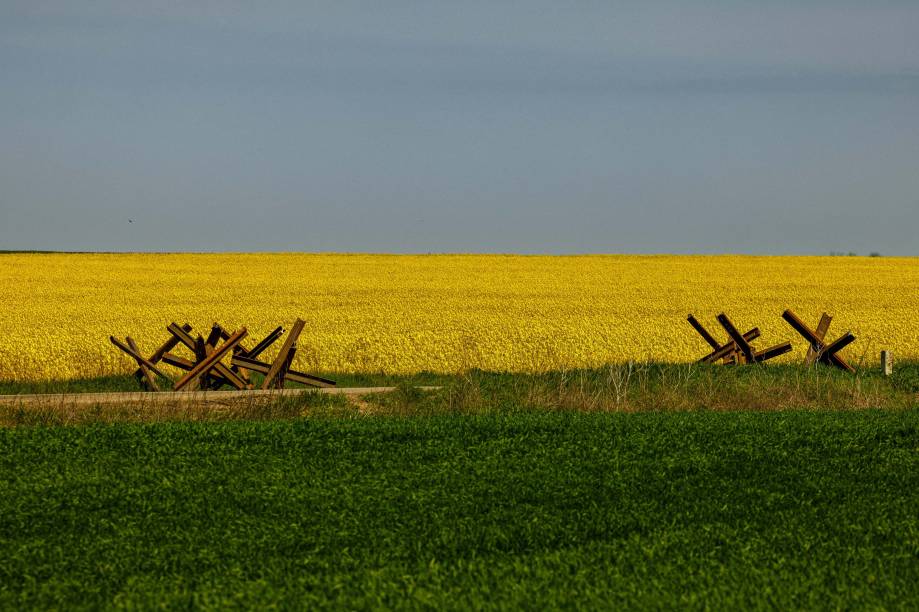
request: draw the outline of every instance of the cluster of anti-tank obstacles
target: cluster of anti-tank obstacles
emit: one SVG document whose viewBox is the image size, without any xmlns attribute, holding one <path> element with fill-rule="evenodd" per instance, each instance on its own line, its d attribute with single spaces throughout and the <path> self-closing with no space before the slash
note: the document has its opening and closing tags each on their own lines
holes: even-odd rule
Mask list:
<svg viewBox="0 0 919 612">
<path fill-rule="evenodd" d="M 241 342 L 247 337 L 246 327 L 231 334 L 216 322 L 207 336 L 192 336 L 192 327 L 186 323 L 183 327 L 171 322 L 167 327 L 170 337 L 148 357 L 144 357 L 134 339 L 128 335 L 123 342 L 111 335 L 111 342 L 135 361 L 138 367 L 135 374 L 142 387 L 151 391 L 162 390 L 157 375 L 175 391 L 190 390 L 215 390 L 227 385 L 243 390 L 255 388 L 250 373 L 262 374 L 261 389 L 282 389 L 288 381 L 311 387 L 330 387 L 336 385 L 334 381 L 296 371 L 291 368 L 297 349 L 297 341 L 305 325 L 304 320 L 296 319 L 273 362 L 260 361 L 260 355 L 283 336 L 285 329 L 278 327 L 250 349 Z M 791 342 L 785 342 L 759 351 L 751 344 L 762 335 L 757 326 L 742 334 L 723 312 L 716 319 L 729 337 L 726 342 L 719 341 L 691 314 L 686 319 L 712 350 L 698 362 L 740 365 L 761 363 L 792 351 Z M 789 309 L 782 314 L 783 319 L 809 343 L 806 365 L 821 363 L 854 373 L 854 368 L 838 353 L 855 340 L 855 336 L 849 331 L 830 343 L 825 340 L 833 318 L 823 312 L 816 329 L 812 329 Z M 182 375 L 176 382 L 159 368 L 160 363 L 182 370 Z M 191 360 L 170 351 L 182 345 L 191 352 Z M 232 355 L 228 366 L 222 362 L 228 352 Z"/>
<path fill-rule="evenodd" d="M 245 327 L 231 334 L 216 322 L 207 336 L 192 337 L 192 327 L 187 323 L 181 327 L 174 322 L 166 326 L 170 336 L 149 358 L 143 356 L 135 340 L 129 336 L 123 342 L 112 335 L 110 341 L 135 361 L 139 367 L 134 373 L 144 389 L 159 392 L 163 381 L 174 391 L 193 390 L 213 390 L 228 385 L 240 390 L 254 389 L 251 373 L 263 374 L 260 389 L 283 389 L 287 382 L 297 383 L 312 387 L 335 387 L 334 381 L 296 371 L 291 368 L 297 349 L 297 341 L 305 325 L 303 320 L 297 319 L 288 334 L 273 362 L 260 361 L 259 356 L 284 334 L 284 327 L 277 327 L 253 347 L 248 348 L 241 342 L 249 335 Z M 183 374 L 176 382 L 159 368 L 159 364 L 166 364 L 181 370 Z M 192 359 L 185 358 L 170 351 L 182 345 L 190 351 Z M 222 362 L 228 353 L 232 355 L 228 366 Z M 157 375 L 163 380 L 158 384 Z"/>
<path fill-rule="evenodd" d="M 720 342 L 691 314 L 686 318 L 690 324 L 712 348 L 711 352 L 699 359 L 699 363 L 749 364 L 760 363 L 792 351 L 791 342 L 786 342 L 761 350 L 755 350 L 751 343 L 762 335 L 757 326 L 742 335 L 724 313 L 717 316 L 717 320 L 728 335 L 728 342 Z M 836 367 L 851 373 L 856 371 L 839 353 L 842 349 L 855 341 L 855 337 L 850 331 L 833 341 L 827 343 L 826 338 L 832 319 L 828 314 L 823 313 L 814 331 L 790 310 L 785 310 L 781 317 L 810 344 L 805 361 L 807 365 L 812 365 L 816 362 Z"/>
</svg>

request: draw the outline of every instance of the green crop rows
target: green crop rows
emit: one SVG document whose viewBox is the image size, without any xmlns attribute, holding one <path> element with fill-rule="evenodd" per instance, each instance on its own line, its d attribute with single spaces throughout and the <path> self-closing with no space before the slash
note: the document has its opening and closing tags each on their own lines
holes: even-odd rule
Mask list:
<svg viewBox="0 0 919 612">
<path fill-rule="evenodd" d="M 919 410 L 846 412 L 581 414 L 572 412 L 424 418 L 301 419 L 286 421 L 0 429 L 0 606 L 5 608 L 150 607 L 432 608 L 441 609 L 583 607 L 773 607 L 778 608 L 907 607 L 919 599 Z"/>
</svg>

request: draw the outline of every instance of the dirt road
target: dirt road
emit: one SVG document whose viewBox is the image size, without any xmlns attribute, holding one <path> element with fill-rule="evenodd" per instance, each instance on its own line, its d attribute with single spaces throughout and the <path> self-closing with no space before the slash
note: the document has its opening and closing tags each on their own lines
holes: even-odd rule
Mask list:
<svg viewBox="0 0 919 612">
<path fill-rule="evenodd" d="M 253 390 L 169 392 L 154 393 L 142 392 L 91 393 L 0 395 L 0 406 L 21 406 L 38 404 L 49 405 L 59 405 L 152 404 L 217 404 L 221 405 L 242 400 L 253 399 L 261 400 L 282 397 L 292 397 L 307 392 L 317 392 L 323 394 L 342 394 L 350 396 L 357 396 L 394 391 L 395 387 L 333 387 L 317 389 Z M 419 389 L 432 390 L 440 387 L 419 387 Z"/>
</svg>

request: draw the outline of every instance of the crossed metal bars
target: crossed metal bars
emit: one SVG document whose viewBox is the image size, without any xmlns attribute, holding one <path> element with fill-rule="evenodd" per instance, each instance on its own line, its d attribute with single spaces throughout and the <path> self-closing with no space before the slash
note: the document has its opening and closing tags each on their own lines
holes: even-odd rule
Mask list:
<svg viewBox="0 0 919 612">
<path fill-rule="evenodd" d="M 727 364 L 759 363 L 791 351 L 791 343 L 786 342 L 761 351 L 755 351 L 749 343 L 760 336 L 759 328 L 754 328 L 741 335 L 727 316 L 723 313 L 716 318 L 729 336 L 728 342 L 722 344 L 711 335 L 691 313 L 686 319 L 711 347 L 713 351 L 699 359 L 699 363 L 713 363 L 720 360 Z M 805 360 L 808 365 L 818 362 L 837 367 L 851 373 L 855 371 L 839 354 L 842 349 L 854 341 L 855 337 L 851 332 L 847 332 L 835 341 L 827 343 L 825 338 L 833 318 L 823 312 L 816 330 L 812 330 L 790 310 L 785 310 L 782 316 L 810 345 Z"/>
<path fill-rule="evenodd" d="M 750 343 L 760 336 L 760 330 L 756 327 L 741 335 L 734 325 L 726 315 L 723 313 L 718 315 L 717 320 L 727 333 L 729 338 L 726 343 L 720 343 L 704 328 L 692 314 L 688 315 L 687 320 L 711 347 L 713 351 L 698 361 L 702 363 L 713 363 L 720 360 L 729 364 L 760 363 L 788 352 L 792 350 L 791 344 L 787 342 L 756 352 Z"/>
<path fill-rule="evenodd" d="M 854 368 L 849 364 L 838 354 L 840 350 L 855 341 L 855 336 L 849 331 L 835 341 L 826 344 L 824 340 L 829 329 L 832 319 L 827 313 L 823 313 L 820 319 L 816 330 L 812 330 L 790 310 L 784 310 L 782 317 L 810 344 L 806 357 L 806 365 L 812 365 L 816 361 L 828 365 L 832 365 L 851 373 L 855 372 Z"/>
<path fill-rule="evenodd" d="M 143 386 L 153 391 L 160 391 L 154 373 L 172 384 L 171 379 L 157 367 L 158 363 L 168 364 L 183 371 L 183 376 L 172 385 L 175 392 L 198 385 L 201 389 L 216 389 L 228 384 L 240 390 L 254 388 L 248 372 L 256 372 L 264 375 L 260 389 L 283 388 L 287 381 L 315 387 L 328 387 L 336 385 L 334 381 L 310 375 L 290 369 L 297 350 L 296 343 L 305 325 L 303 320 L 297 319 L 285 339 L 278 354 L 271 363 L 260 361 L 258 356 L 283 335 L 284 328 L 279 326 L 249 350 L 241 342 L 249 335 L 245 327 L 231 334 L 215 323 L 206 339 L 199 335 L 195 338 L 191 336 L 192 327 L 186 323 L 182 326 L 172 323 L 166 327 L 171 337 L 148 358 L 143 357 L 135 341 L 129 336 L 123 342 L 111 335 L 110 340 L 118 348 L 133 358 L 139 367 L 134 373 Z M 179 345 L 184 345 L 195 356 L 193 361 L 170 352 Z M 229 367 L 221 361 L 232 350 L 232 355 Z"/>
</svg>

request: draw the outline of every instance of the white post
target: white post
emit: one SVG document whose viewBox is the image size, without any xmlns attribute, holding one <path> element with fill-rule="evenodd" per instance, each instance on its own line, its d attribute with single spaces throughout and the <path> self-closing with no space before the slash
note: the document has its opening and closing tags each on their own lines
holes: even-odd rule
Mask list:
<svg viewBox="0 0 919 612">
<path fill-rule="evenodd" d="M 881 353 L 881 371 L 884 376 L 891 376 L 893 367 L 892 358 L 890 351 L 884 350 Z"/>
</svg>

